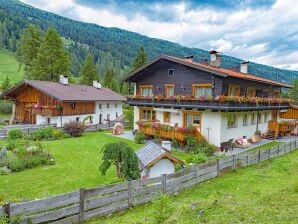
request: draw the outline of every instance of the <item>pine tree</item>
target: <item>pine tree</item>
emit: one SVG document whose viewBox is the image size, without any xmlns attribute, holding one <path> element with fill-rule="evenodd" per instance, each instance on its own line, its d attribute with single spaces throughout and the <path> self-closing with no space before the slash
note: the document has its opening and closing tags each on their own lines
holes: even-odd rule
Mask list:
<svg viewBox="0 0 298 224">
<path fill-rule="evenodd" d="M 103 83 L 103 87 L 104 86 L 108 88 L 110 88 L 111 85 L 113 80 L 114 80 L 115 76 L 115 75 L 112 69 L 110 68 L 109 67 L 106 71 L 103 81 L 102 85 Z"/>
<path fill-rule="evenodd" d="M 39 27 L 34 25 L 30 25 L 25 29 L 23 30 L 19 44 L 17 44 L 18 49 L 17 50 L 17 58 L 19 62 L 24 63 L 24 67 L 25 77 L 29 77 L 33 62 L 37 57 L 38 50 L 40 46 L 42 41 L 41 32 Z"/>
<path fill-rule="evenodd" d="M 8 76 L 6 76 L 6 77 L 3 81 L 1 85 L 1 90 L 4 91 L 8 89 L 12 86 L 11 82 Z"/>
<path fill-rule="evenodd" d="M 83 84 L 88 85 L 92 85 L 93 81 L 98 79 L 99 76 L 98 76 L 94 62 L 92 55 L 89 53 L 86 57 L 83 67 L 80 72 L 80 83 Z"/>
<path fill-rule="evenodd" d="M 296 79 L 295 81 L 294 79 L 293 86 L 293 87 L 290 91 L 290 96 L 294 101 L 295 104 L 298 105 L 298 79 Z"/>
<path fill-rule="evenodd" d="M 139 50 L 138 54 L 136 56 L 133 60 L 132 65 L 132 69 L 135 70 L 139 68 L 144 65 L 147 61 L 148 60 L 147 55 L 143 47 L 142 46 Z"/>
<path fill-rule="evenodd" d="M 32 79 L 52 81 L 58 81 L 60 75 L 70 75 L 69 67 L 70 69 L 70 63 L 69 54 L 65 51 L 63 43 L 58 33 L 54 28 L 50 27 L 47 31 L 45 35 L 45 39 L 41 45 L 36 58 L 33 63 L 32 70 L 30 77 Z"/>
</svg>

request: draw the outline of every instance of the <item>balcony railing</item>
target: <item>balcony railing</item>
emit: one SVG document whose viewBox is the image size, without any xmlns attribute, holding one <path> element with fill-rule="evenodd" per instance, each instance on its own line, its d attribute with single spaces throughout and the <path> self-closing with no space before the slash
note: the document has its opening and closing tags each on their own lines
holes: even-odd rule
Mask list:
<svg viewBox="0 0 298 224">
<path fill-rule="evenodd" d="M 162 124 L 158 122 L 150 121 L 140 121 L 138 122 L 139 128 L 139 130 L 148 136 L 158 137 L 164 139 L 169 139 L 173 140 L 174 139 L 182 145 L 185 143 L 187 135 L 192 134 L 199 141 L 206 141 L 205 137 L 204 137 L 198 129 L 194 127 L 171 127 L 170 125 Z"/>
<path fill-rule="evenodd" d="M 206 97 L 202 97 L 178 96 L 169 97 L 155 96 L 150 97 L 136 96 L 127 96 L 127 103 L 133 106 L 162 106 L 180 108 L 178 107 L 191 108 L 205 109 L 220 110 L 230 110 L 237 111 L 259 109 L 288 109 L 292 101 L 291 99 L 275 98 L 269 98 L 255 97 L 251 98 L 247 97 L 228 96 Z"/>
</svg>

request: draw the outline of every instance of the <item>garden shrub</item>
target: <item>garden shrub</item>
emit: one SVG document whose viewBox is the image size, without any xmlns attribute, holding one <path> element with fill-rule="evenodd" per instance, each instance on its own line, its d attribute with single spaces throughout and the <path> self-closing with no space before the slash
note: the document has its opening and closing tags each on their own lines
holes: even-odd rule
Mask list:
<svg viewBox="0 0 298 224">
<path fill-rule="evenodd" d="M 48 126 L 46 127 L 42 127 L 37 130 L 38 131 L 33 132 L 33 139 L 36 140 L 52 140 L 53 138 L 53 134 L 54 128 L 52 126 Z"/>
<path fill-rule="evenodd" d="M 146 137 L 144 133 L 142 132 L 137 132 L 134 137 L 135 142 L 139 144 L 145 144 L 146 142 Z"/>
<path fill-rule="evenodd" d="M 64 131 L 68 134 L 74 137 L 76 137 L 81 136 L 84 131 L 84 127 L 81 123 L 73 121 L 71 121 L 64 124 Z"/>
<path fill-rule="evenodd" d="M 5 147 L 6 147 L 7 150 L 12 150 L 23 147 L 24 146 L 28 146 L 29 144 L 29 140 L 25 139 L 17 139 L 15 140 L 8 140 L 8 141 Z"/>
<path fill-rule="evenodd" d="M 203 153 L 208 156 L 212 156 L 216 151 L 217 150 L 216 146 L 215 146 L 211 144 L 206 141 L 202 141 L 198 142 L 196 138 L 192 135 L 188 135 L 186 138 L 186 150 L 189 152 L 196 153 L 194 154 Z"/>
<path fill-rule="evenodd" d="M 19 156 L 11 155 L 8 160 L 9 160 L 9 163 L 8 168 L 13 171 L 17 172 L 21 171 L 25 169 L 25 164 L 24 160 L 18 157 Z"/>
<path fill-rule="evenodd" d="M 53 137 L 54 139 L 58 139 L 67 138 L 71 136 L 63 131 L 64 130 L 58 129 L 54 129 L 53 132 Z"/>
<path fill-rule="evenodd" d="M 180 170 L 184 169 L 184 166 L 181 164 L 176 164 L 175 167 L 175 172 L 179 171 Z"/>
<path fill-rule="evenodd" d="M 12 140 L 21 139 L 23 138 L 23 133 L 21 129 L 13 128 L 14 129 L 9 129 L 7 135 L 7 139 L 8 141 Z"/>
<path fill-rule="evenodd" d="M 6 100 L 0 100 L 0 114 L 11 114 L 12 112 L 12 105 L 14 103 Z"/>
</svg>

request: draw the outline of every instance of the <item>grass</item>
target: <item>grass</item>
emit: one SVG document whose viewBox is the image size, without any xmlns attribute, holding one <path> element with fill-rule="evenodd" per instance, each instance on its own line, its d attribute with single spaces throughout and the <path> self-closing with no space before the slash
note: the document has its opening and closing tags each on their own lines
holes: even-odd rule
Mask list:
<svg viewBox="0 0 298 224">
<path fill-rule="evenodd" d="M 277 146 L 281 144 L 285 144 L 283 143 L 285 142 L 273 141 L 268 143 L 252 148 L 247 151 L 263 150 Z"/>
<path fill-rule="evenodd" d="M 181 224 L 204 223 L 296 223 L 298 216 L 298 149 L 290 154 L 271 160 L 264 162 L 254 166 L 233 171 L 185 190 L 178 194 L 169 198 L 169 203 L 165 205 L 166 209 L 169 213 L 168 218 L 161 223 Z M 160 213 L 160 208 L 153 203 L 150 203 L 116 214 L 87 222 L 88 224 L 105 223 L 114 224 L 128 223 L 135 224 L 140 223 L 149 224 L 157 223 L 156 218 Z"/>
<path fill-rule="evenodd" d="M 16 59 L 14 54 L 11 52 L 5 49 L 1 49 L 0 47 L 0 83 L 8 76 L 12 83 L 16 83 L 22 80 L 23 78 L 23 69 L 21 68 L 19 72 L 19 64 Z"/>
<path fill-rule="evenodd" d="M 5 176 L 0 176 L 0 201 L 18 201 L 44 197 L 56 194 L 73 191 L 83 187 L 88 188 L 120 181 L 116 176 L 116 172 L 113 166 L 107 173 L 106 176 L 102 176 L 99 172 L 98 168 L 101 161 L 102 155 L 100 151 L 101 147 L 106 143 L 110 142 L 121 141 L 127 142 L 133 149 L 137 149 L 142 146 L 131 141 L 125 140 L 105 134 L 104 132 L 95 132 L 93 133 L 84 133 L 83 137 L 74 138 L 70 138 L 48 142 L 50 154 L 53 154 L 56 161 L 55 165 L 34 168 L 17 173 L 13 173 Z M 5 143 L 5 141 L 0 141 L 0 145 Z M 44 142 L 46 147 L 47 142 Z"/>
</svg>

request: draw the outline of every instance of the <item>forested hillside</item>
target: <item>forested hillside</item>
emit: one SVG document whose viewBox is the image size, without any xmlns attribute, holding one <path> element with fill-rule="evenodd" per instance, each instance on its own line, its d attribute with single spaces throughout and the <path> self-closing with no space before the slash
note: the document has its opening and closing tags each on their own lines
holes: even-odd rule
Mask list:
<svg viewBox="0 0 298 224">
<path fill-rule="evenodd" d="M 55 14 L 43 11 L 14 0 L 0 0 L 0 47 L 4 47 L 12 51 L 16 51 L 21 31 L 31 23 L 38 25 L 44 31 L 50 26 L 55 27 L 63 38 L 67 48 L 71 54 L 71 71 L 74 76 L 78 76 L 82 62 L 88 51 L 90 51 L 94 57 L 96 64 L 96 68 L 102 77 L 108 68 L 113 68 L 118 77 L 123 76 L 127 71 L 127 67 L 131 65 L 132 58 L 134 57 L 140 47 L 144 46 L 150 60 L 151 59 L 161 54 L 167 54 L 182 57 L 188 55 L 194 55 L 194 59 L 199 62 L 208 59 L 208 52 L 200 49 L 184 47 L 178 44 L 167 41 L 151 38 L 135 33 L 116 28 L 107 28 L 93 24 L 89 24 L 68 19 Z M 250 63 L 249 72 L 256 75 L 275 80 L 291 83 L 293 79 L 298 77 L 298 72 L 280 69 L 255 63 Z M 222 56 L 222 66 L 226 68 L 239 68 L 239 62 L 242 60 L 232 57 Z"/>
</svg>

